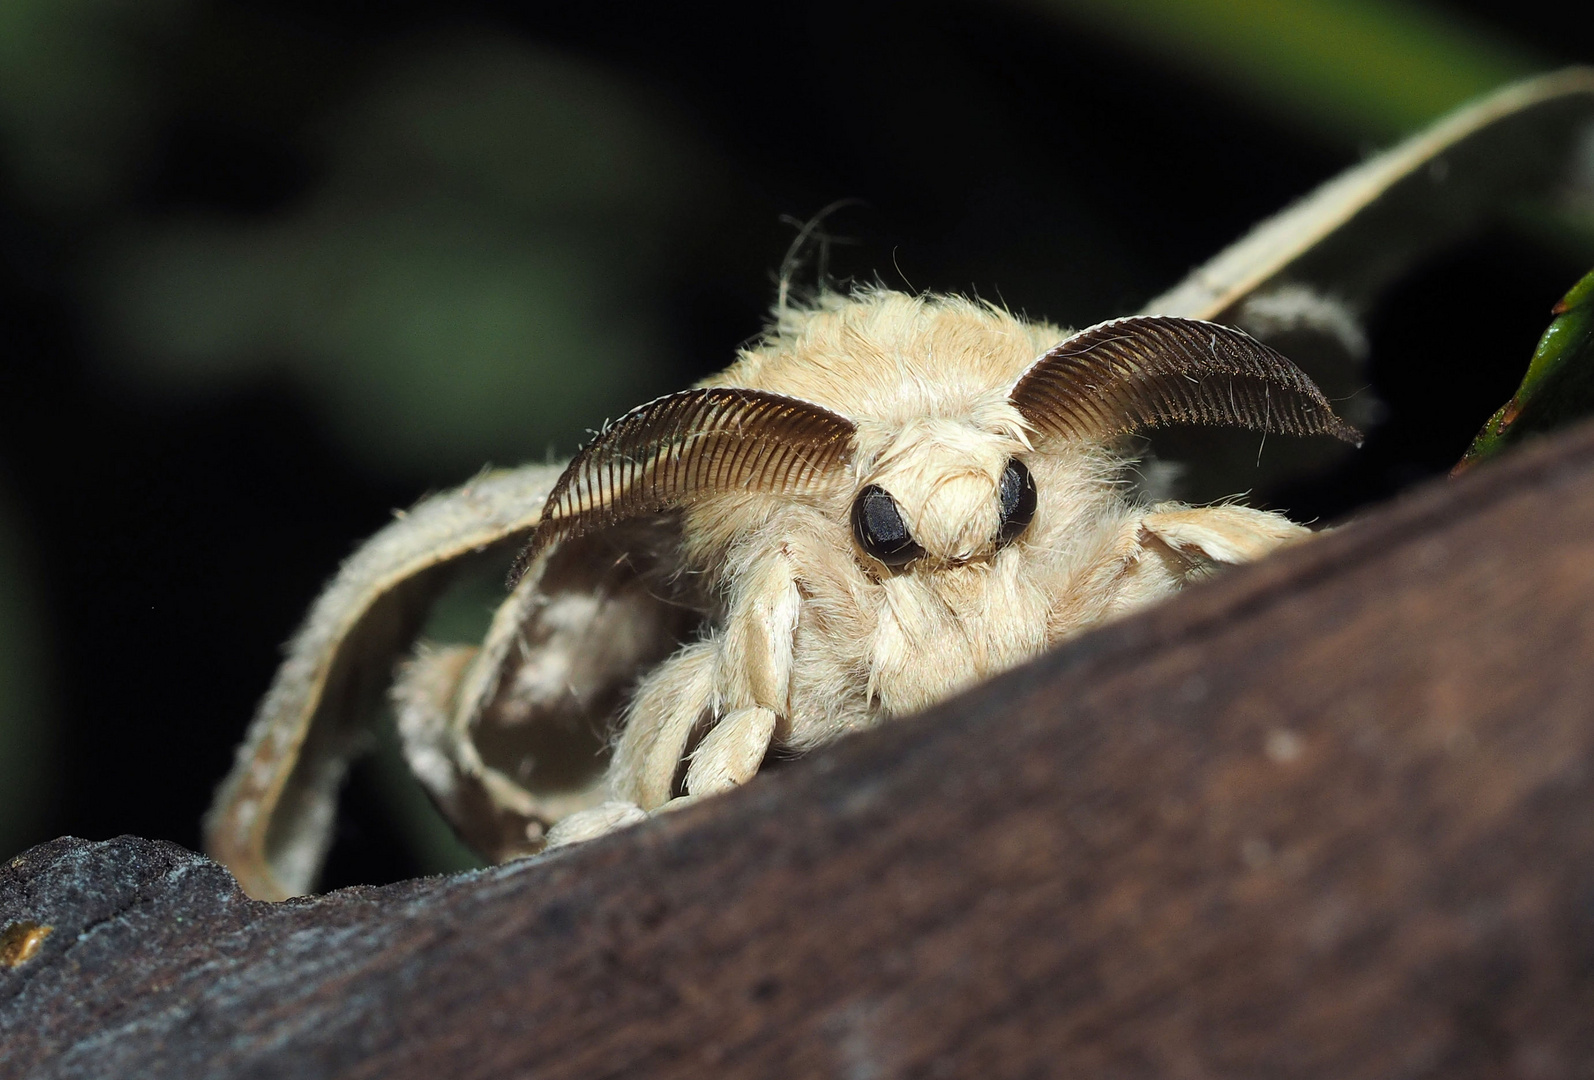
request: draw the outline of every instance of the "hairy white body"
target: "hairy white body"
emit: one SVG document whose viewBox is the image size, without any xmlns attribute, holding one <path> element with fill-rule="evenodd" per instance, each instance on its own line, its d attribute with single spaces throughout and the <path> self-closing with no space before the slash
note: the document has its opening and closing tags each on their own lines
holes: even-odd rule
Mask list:
<svg viewBox="0 0 1594 1080">
<path fill-rule="evenodd" d="M 1109 443 L 1036 442 L 1008 392 L 1034 361 L 1070 335 L 967 300 L 872 291 L 784 315 L 768 337 L 703 386 L 756 389 L 818 404 L 850 418 L 857 428 L 848 482 L 811 498 L 738 490 L 702 498 L 684 509 L 683 561 L 718 604 L 713 630 L 644 676 L 626 714 L 609 776 L 610 804 L 565 819 L 549 835 L 552 844 L 588 837 L 687 795 L 720 791 L 750 779 L 771 747 L 797 752 L 925 707 L 1033 656 L 1073 633 L 1168 594 L 1216 564 L 1251 560 L 1307 531 L 1278 514 L 1229 505 L 1203 508 L 1137 504 L 1124 477 L 1128 464 Z M 847 520 L 854 497 L 869 484 L 888 490 L 923 555 L 904 568 L 888 568 L 862 551 Z M 1037 494 L 1034 519 L 1011 544 L 997 544 L 1002 470 L 1016 457 L 1031 470 Z"/>
</svg>

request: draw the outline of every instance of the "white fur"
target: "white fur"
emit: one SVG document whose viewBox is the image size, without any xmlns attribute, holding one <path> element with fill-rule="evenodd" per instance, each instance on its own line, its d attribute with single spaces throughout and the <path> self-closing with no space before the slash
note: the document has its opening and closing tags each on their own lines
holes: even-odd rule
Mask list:
<svg viewBox="0 0 1594 1080">
<path fill-rule="evenodd" d="M 1056 327 L 1024 322 L 1004 310 L 954 297 L 920 297 L 874 289 L 848 297 L 826 296 L 808 311 L 784 310 L 770 336 L 704 385 L 748 387 L 802 398 L 847 416 L 857 425 L 850 486 L 831 496 L 785 500 L 742 490 L 703 499 L 685 512 L 685 570 L 703 576 L 720 606 L 715 633 L 685 649 L 644 679 L 618 741 L 609 783 L 613 799 L 651 810 L 668 804 L 694 731 L 703 733 L 686 775 L 685 790 L 697 796 L 746 781 L 771 746 L 797 752 L 925 707 L 1036 655 L 1063 638 L 1171 592 L 1217 563 L 1246 562 L 1307 531 L 1278 515 L 1234 506 L 1136 505 L 1122 476 L 1129 465 L 1109 446 L 1054 442 L 1033 446 L 1024 420 L 1007 399 L 1011 387 L 1033 361 L 1068 335 Z M 925 556 L 894 572 L 857 547 L 848 518 L 854 495 L 871 483 L 888 491 Z M 998 548 L 1000 479 L 1014 456 L 1030 468 L 1039 494 L 1035 518 L 1015 542 Z"/>
</svg>

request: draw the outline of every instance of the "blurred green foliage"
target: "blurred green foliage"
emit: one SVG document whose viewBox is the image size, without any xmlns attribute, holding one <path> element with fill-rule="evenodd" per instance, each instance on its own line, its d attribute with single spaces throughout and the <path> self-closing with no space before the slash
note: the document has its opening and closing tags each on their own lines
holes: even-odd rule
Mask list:
<svg viewBox="0 0 1594 1080">
<path fill-rule="evenodd" d="M 1314 126 L 1326 135 L 1362 145 L 1388 143 L 1501 84 L 1545 68 L 1542 60 L 1450 15 L 1398 0 L 1027 0 L 1031 5 L 1063 18 L 1085 22 L 1138 49 L 1156 53 L 1169 64 L 1231 89 L 1251 105 L 1271 112 L 1294 125 Z"/>
<path fill-rule="evenodd" d="M 150 74 L 151 52 L 181 30 L 191 0 L 141 0 L 135 5 L 116 0 L 7 0 L 0 4 L 0 126 L 9 178 L 35 206 L 48 212 L 74 214 L 104 206 L 123 191 L 159 121 Z"/>
<path fill-rule="evenodd" d="M 435 477 L 467 475 L 485 463 L 510 464 L 573 448 L 586 429 L 668 385 L 649 369 L 661 348 L 657 287 L 690 192 L 701 198 L 712 171 L 683 129 L 614 74 L 508 41 L 461 38 L 398 55 L 323 130 L 326 181 L 300 204 L 263 222 L 217 221 L 187 215 L 132 227 L 113 241 L 99 277 L 108 349 L 127 376 L 167 391 L 224 387 L 268 369 L 283 370 L 314 394 L 352 452 L 374 469 Z"/>
</svg>

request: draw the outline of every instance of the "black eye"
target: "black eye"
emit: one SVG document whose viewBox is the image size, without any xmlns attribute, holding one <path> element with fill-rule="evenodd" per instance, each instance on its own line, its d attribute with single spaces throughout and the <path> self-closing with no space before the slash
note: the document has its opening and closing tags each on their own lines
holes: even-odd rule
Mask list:
<svg viewBox="0 0 1594 1080">
<path fill-rule="evenodd" d="M 890 567 L 899 567 L 924 554 L 923 550 L 912 538 L 891 496 L 878 486 L 870 485 L 861 491 L 854 502 L 851 517 L 855 538 L 866 553 Z"/>
<path fill-rule="evenodd" d="M 1000 485 L 1000 512 L 1001 524 L 998 536 L 998 545 L 1006 545 L 1022 533 L 1032 520 L 1037 506 L 1037 492 L 1032 475 L 1025 465 L 1016 459 L 1010 459 L 1004 471 Z"/>
</svg>

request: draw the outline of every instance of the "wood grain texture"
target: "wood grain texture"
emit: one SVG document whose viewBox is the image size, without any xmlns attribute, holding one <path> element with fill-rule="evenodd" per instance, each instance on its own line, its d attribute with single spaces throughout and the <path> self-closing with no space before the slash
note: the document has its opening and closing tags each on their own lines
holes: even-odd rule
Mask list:
<svg viewBox="0 0 1594 1080">
<path fill-rule="evenodd" d="M 1586 429 L 1371 514 L 1364 520 L 1098 632 L 925 715 L 854 738 L 756 778 L 748 787 L 582 848 L 475 873 L 272 905 L 246 900 L 218 866 L 168 845 L 139 840 L 52 842 L 0 869 L 0 926 L 26 918 L 55 928 L 30 961 L 0 973 L 0 1074 L 9 1077 L 858 1077 L 1574 1077 L 1594 1072 L 1594 428 Z"/>
</svg>

